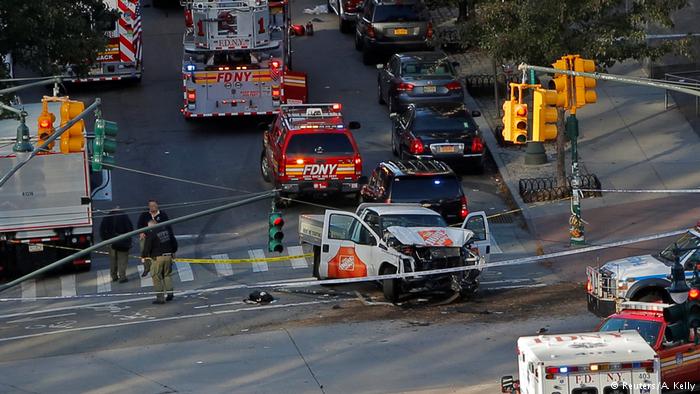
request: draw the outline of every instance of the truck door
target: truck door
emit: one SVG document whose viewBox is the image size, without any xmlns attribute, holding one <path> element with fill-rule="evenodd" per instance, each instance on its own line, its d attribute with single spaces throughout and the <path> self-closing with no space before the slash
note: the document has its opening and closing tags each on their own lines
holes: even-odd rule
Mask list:
<svg viewBox="0 0 700 394">
<path fill-rule="evenodd" d="M 374 232 L 354 214 L 342 211 L 327 210 L 324 217 L 319 273 L 320 278 L 339 278 L 366 277 L 368 273 L 368 267 L 373 263 L 373 250 L 377 248 L 378 238 Z"/>
<path fill-rule="evenodd" d="M 461 228 L 470 230 L 474 233 L 473 240 L 474 240 L 473 245 L 478 249 L 480 256 L 484 257 L 485 262 L 489 261 L 491 249 L 491 242 L 490 231 L 487 218 L 485 212 L 481 211 L 470 213 L 465 219 L 461 227 Z"/>
<path fill-rule="evenodd" d="M 663 348 L 657 352 L 661 360 L 662 380 L 667 383 L 669 387 L 673 387 L 673 383 L 693 382 L 697 380 L 697 376 L 700 376 L 700 371 L 697 360 L 700 356 L 700 347 L 692 342 Z"/>
</svg>

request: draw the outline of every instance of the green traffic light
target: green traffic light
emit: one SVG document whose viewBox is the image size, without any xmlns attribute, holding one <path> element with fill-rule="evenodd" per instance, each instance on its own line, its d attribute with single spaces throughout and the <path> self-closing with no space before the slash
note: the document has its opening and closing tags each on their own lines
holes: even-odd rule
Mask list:
<svg viewBox="0 0 700 394">
<path fill-rule="evenodd" d="M 269 226 L 268 235 L 268 251 L 281 253 L 284 248 L 281 241 L 284 237 L 284 232 L 283 234 L 282 228 L 284 224 L 284 220 L 280 212 L 271 212 L 269 216 L 269 220 L 268 222 Z"/>
</svg>

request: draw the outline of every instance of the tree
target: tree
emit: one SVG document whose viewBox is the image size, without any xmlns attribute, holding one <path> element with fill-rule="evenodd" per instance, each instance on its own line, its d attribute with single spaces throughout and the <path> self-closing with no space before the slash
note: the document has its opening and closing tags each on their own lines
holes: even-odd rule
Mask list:
<svg viewBox="0 0 700 394">
<path fill-rule="evenodd" d="M 467 48 L 478 48 L 499 62 L 511 61 L 517 63 L 524 62 L 536 65 L 549 65 L 565 54 L 578 54 L 587 59 L 594 59 L 599 66 L 606 68 L 618 61 L 629 59 L 657 58 L 672 51 L 681 52 L 686 49 L 687 41 L 653 43 L 646 40 L 647 26 L 673 27 L 671 14 L 687 5 L 687 0 L 470 0 L 475 10 L 460 25 L 460 35 Z M 436 5 L 453 6 L 456 0 L 432 0 Z M 558 155 L 558 168 L 564 168 L 562 155 Z M 558 173 L 559 180 L 563 180 L 565 174 Z M 560 126 L 559 133 L 564 133 Z"/>
<path fill-rule="evenodd" d="M 62 72 L 63 67 L 70 64 L 77 74 L 82 75 L 86 73 L 96 58 L 99 51 L 104 50 L 107 40 L 104 32 L 112 29 L 118 17 L 117 12 L 108 8 L 102 0 L 53 0 L 49 1 L 31 0 L 2 0 L 0 7 L 0 53 L 11 53 L 15 62 L 38 72 L 43 75 L 50 75 Z"/>
</svg>

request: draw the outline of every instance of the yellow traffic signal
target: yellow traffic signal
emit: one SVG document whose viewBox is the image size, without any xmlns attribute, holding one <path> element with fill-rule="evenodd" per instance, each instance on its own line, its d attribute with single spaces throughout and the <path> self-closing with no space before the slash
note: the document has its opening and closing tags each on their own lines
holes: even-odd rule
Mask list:
<svg viewBox="0 0 700 394">
<path fill-rule="evenodd" d="M 42 111 L 37 119 L 38 129 L 38 146 L 42 145 L 52 136 L 55 131 L 53 124 L 55 120 L 55 115 L 48 111 L 48 102 L 43 100 L 42 105 Z M 50 144 L 45 147 L 45 151 L 52 151 L 55 143 L 51 142 Z"/>
<path fill-rule="evenodd" d="M 569 108 L 570 104 L 570 76 L 563 74 L 555 74 L 553 81 L 553 86 L 557 93 L 557 106 L 563 108 Z M 565 70 L 570 70 L 569 61 L 565 57 L 558 60 L 553 64 L 554 69 Z"/>
<path fill-rule="evenodd" d="M 83 150 L 85 139 L 83 134 L 84 128 L 84 121 L 81 119 L 72 126 L 61 135 L 61 143 L 60 145 L 62 153 L 79 152 Z M 67 100 L 61 103 L 61 126 L 63 126 L 76 117 L 84 110 L 84 103 L 79 101 Z"/>
<path fill-rule="evenodd" d="M 527 140 L 528 126 L 528 115 L 527 104 L 518 103 L 513 106 L 514 111 L 513 118 L 512 135 L 514 138 L 511 142 L 518 144 L 525 144 Z"/>
<path fill-rule="evenodd" d="M 558 92 L 555 90 L 535 89 L 533 93 L 533 124 L 532 141 L 542 142 L 556 139 L 557 133 L 557 128 L 556 123 L 558 119 L 558 113 L 557 108 L 558 102 Z"/>
<path fill-rule="evenodd" d="M 527 106 L 523 101 L 523 91 L 529 86 L 526 84 L 510 83 L 510 100 L 505 101 L 503 105 L 504 115 L 502 119 L 504 127 L 502 134 L 504 140 L 516 144 L 524 144 L 527 140 L 528 125 L 527 112 Z"/>
<path fill-rule="evenodd" d="M 513 141 L 512 134 L 512 125 L 513 105 L 513 101 L 508 100 L 504 102 L 502 107 L 503 109 L 504 115 L 502 119 L 503 125 L 502 136 L 505 141 Z"/>
<path fill-rule="evenodd" d="M 575 78 L 575 87 L 576 107 L 580 108 L 590 103 L 595 103 L 597 100 L 597 95 L 594 89 L 596 86 L 596 80 L 592 78 L 577 76 Z M 593 60 L 584 59 L 577 57 L 574 60 L 574 71 L 590 73 L 594 72 L 596 67 Z"/>
</svg>

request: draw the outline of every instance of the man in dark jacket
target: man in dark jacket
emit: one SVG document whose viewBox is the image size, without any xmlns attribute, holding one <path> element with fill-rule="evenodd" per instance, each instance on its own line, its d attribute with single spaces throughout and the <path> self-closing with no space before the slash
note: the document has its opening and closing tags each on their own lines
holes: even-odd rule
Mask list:
<svg viewBox="0 0 700 394">
<path fill-rule="evenodd" d="M 121 283 L 127 282 L 126 271 L 128 260 L 128 253 L 131 247 L 131 238 L 127 238 L 111 244 L 109 253 L 110 257 L 110 272 L 112 280 Z M 128 216 L 117 207 L 102 220 L 100 228 L 100 234 L 103 241 L 129 232 L 133 230 L 133 226 Z"/>
<path fill-rule="evenodd" d="M 137 228 L 141 229 L 147 227 L 149 221 L 153 220 L 159 223 L 169 220 L 168 215 L 164 212 L 159 210 L 159 206 L 157 201 L 153 199 L 148 201 L 148 210 L 140 214 L 137 223 Z M 142 273 L 142 277 L 146 277 L 150 270 L 151 261 L 147 259 L 144 262 L 144 272 Z M 139 236 L 139 242 L 141 251 L 143 251 L 146 234 L 142 232 Z"/>
<path fill-rule="evenodd" d="M 173 256 L 178 248 L 177 241 L 170 226 L 148 231 L 145 239 L 144 246 L 141 256 L 143 260 L 151 259 L 151 273 L 153 280 L 154 290 L 157 294 L 154 304 L 162 304 L 173 299 L 172 270 L 172 262 Z M 158 224 L 154 219 L 148 222 L 149 227 Z"/>
</svg>

